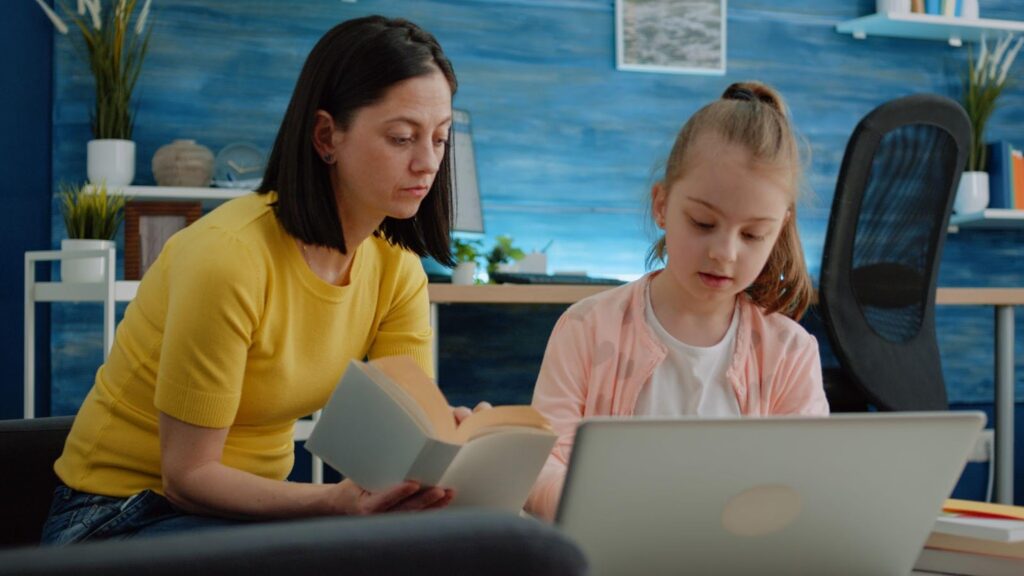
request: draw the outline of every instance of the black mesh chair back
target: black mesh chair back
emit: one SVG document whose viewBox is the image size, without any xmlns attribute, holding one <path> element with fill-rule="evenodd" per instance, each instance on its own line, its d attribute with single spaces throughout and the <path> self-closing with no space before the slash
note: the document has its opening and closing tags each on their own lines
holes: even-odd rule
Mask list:
<svg viewBox="0 0 1024 576">
<path fill-rule="evenodd" d="M 951 99 L 933 95 L 912 95 L 880 105 L 859 122 L 848 143 L 837 182 L 824 249 L 819 285 L 819 310 L 846 382 L 870 404 L 881 410 L 940 410 L 949 408 L 933 322 L 938 269 L 955 192 L 966 161 L 971 138 L 970 122 L 962 108 Z"/>
</svg>

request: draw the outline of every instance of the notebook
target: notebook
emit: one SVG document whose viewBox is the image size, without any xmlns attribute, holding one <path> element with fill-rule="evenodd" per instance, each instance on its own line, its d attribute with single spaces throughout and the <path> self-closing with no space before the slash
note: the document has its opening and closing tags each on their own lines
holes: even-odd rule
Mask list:
<svg viewBox="0 0 1024 576">
<path fill-rule="evenodd" d="M 827 418 L 631 419 L 597 418 L 584 420 L 577 432 L 556 524 L 583 547 L 595 575 L 644 574 L 821 574 L 908 575 L 986 420 L 981 412 L 841 414 Z"/>
</svg>

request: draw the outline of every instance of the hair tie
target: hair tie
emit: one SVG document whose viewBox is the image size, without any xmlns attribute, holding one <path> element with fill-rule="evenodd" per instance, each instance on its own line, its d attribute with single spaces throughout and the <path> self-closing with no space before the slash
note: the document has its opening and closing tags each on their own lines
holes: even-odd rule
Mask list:
<svg viewBox="0 0 1024 576">
<path fill-rule="evenodd" d="M 758 100 L 757 96 L 749 89 L 744 87 L 740 87 L 731 91 L 729 95 L 730 99 L 746 101 L 750 101 L 752 102 Z"/>
</svg>

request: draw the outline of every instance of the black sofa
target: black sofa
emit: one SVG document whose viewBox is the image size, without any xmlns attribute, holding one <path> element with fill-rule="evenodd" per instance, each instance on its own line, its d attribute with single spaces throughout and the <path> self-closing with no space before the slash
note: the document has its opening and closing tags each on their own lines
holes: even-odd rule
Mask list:
<svg viewBox="0 0 1024 576">
<path fill-rule="evenodd" d="M 0 420 L 0 488 L 11 510 L 0 534 L 0 576 L 13 575 L 188 575 L 238 574 L 257 576 L 305 574 L 374 575 L 408 574 L 573 576 L 587 573 L 586 561 L 580 549 L 556 529 L 540 522 L 514 515 L 478 510 L 451 510 L 413 514 L 390 514 L 366 518 L 325 518 L 257 524 L 127 540 L 86 543 L 63 547 L 35 546 L 56 480 L 51 465 L 61 450 L 72 418 L 43 418 L 31 420 Z"/>
</svg>

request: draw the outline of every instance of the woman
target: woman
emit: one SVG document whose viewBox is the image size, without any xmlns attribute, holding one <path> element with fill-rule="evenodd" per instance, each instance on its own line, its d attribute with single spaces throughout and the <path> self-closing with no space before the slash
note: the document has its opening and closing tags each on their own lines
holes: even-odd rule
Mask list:
<svg viewBox="0 0 1024 576">
<path fill-rule="evenodd" d="M 295 420 L 323 406 L 350 359 L 408 354 L 432 375 L 427 281 L 417 256 L 427 255 L 450 265 L 451 176 L 447 140 L 451 123 L 451 101 L 457 85 L 451 66 L 434 37 L 408 21 L 372 16 L 342 23 L 326 33 L 309 55 L 282 123 L 259 192 L 227 203 L 170 239 L 144 278 L 117 331 L 114 347 L 83 404 L 55 470 L 64 484 L 57 489 L 43 537 L 44 543 L 66 543 L 228 524 L 247 520 L 442 508 L 452 499 L 452 491 L 406 482 L 382 493 L 369 493 L 348 480 L 335 484 L 315 485 L 285 482 L 294 460 L 293 427 Z"/>
</svg>

